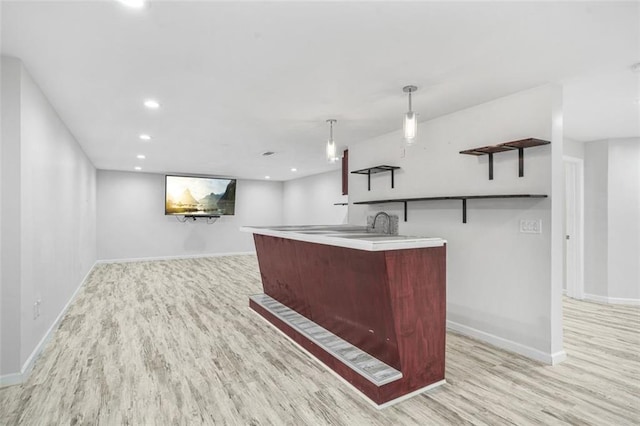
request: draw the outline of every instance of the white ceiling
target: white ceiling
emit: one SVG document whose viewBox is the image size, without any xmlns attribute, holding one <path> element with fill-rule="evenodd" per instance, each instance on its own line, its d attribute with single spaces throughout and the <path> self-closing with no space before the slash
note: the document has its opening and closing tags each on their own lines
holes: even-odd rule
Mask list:
<svg viewBox="0 0 640 426">
<path fill-rule="evenodd" d="M 1 2 L 2 53 L 22 59 L 27 68 L 98 169 L 130 170 L 141 164 L 143 171 L 213 174 L 244 178 L 285 180 L 338 168 L 324 161 L 324 144 L 329 133 L 325 119 L 336 117 L 335 138 L 342 147 L 401 128 L 401 119 L 408 106 L 402 87 L 410 83 L 420 87 L 413 100 L 421 122 L 521 90 L 552 82 L 565 85 L 565 135 L 578 141 L 640 136 L 639 105 L 640 74 L 631 72 L 630 65 L 640 61 L 640 3 L 590 2 L 229 2 L 172 2 L 155 0 L 140 10 L 130 9 L 114 1 L 34 2 Z M 161 109 L 150 112 L 141 105 L 146 97 L 159 99 Z M 153 135 L 151 143 L 138 140 L 140 132 Z M 266 150 L 277 152 L 271 157 L 260 156 Z M 140 152 L 146 155 L 146 160 L 135 159 Z M 469 141 L 481 144 L 498 141 Z"/>
</svg>

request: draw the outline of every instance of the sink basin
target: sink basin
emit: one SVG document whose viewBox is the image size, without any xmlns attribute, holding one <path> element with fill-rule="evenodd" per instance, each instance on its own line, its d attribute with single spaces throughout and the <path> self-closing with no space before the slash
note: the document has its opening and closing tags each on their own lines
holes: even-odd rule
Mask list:
<svg viewBox="0 0 640 426">
<path fill-rule="evenodd" d="M 326 236 L 343 238 L 360 239 L 378 238 L 383 237 L 397 237 L 385 234 L 371 233 L 363 232 L 361 233 L 347 233 L 329 234 Z"/>
<path fill-rule="evenodd" d="M 338 235 L 335 236 L 346 238 L 355 239 L 360 239 L 370 241 L 402 241 L 419 239 L 419 237 L 401 236 L 397 235 L 379 234 L 367 233 L 369 234 L 360 234 Z"/>
<path fill-rule="evenodd" d="M 337 231 L 323 230 L 295 230 L 297 231 L 293 231 L 293 232 L 305 234 L 320 234 L 322 235 L 334 233 Z"/>
<path fill-rule="evenodd" d="M 413 240 L 419 239 L 419 237 L 404 236 L 392 235 L 385 235 L 379 236 L 375 235 L 377 236 L 365 237 L 362 238 L 369 240 L 392 241 L 394 240 L 398 241 Z"/>
<path fill-rule="evenodd" d="M 362 226 L 336 225 L 302 225 L 300 226 L 293 225 L 289 226 L 285 226 L 269 227 L 269 229 L 284 231 L 303 233 L 325 233 L 348 232 L 366 232 L 366 228 Z"/>
</svg>

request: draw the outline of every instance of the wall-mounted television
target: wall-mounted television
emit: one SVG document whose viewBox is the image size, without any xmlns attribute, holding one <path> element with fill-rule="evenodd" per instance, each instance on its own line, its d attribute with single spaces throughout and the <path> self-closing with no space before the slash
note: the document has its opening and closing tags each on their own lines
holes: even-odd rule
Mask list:
<svg viewBox="0 0 640 426">
<path fill-rule="evenodd" d="M 235 214 L 236 179 L 219 178 L 215 177 L 187 176 L 165 175 L 165 215 L 194 216 L 209 217 Z"/>
</svg>

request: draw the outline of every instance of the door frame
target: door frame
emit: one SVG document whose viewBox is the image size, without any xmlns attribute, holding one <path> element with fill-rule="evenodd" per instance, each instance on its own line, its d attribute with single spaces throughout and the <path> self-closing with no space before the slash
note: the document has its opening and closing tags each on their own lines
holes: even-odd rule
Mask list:
<svg viewBox="0 0 640 426">
<path fill-rule="evenodd" d="M 584 160 L 580 158 L 568 156 L 563 156 L 563 164 L 571 164 L 576 170 L 574 186 L 576 192 L 575 197 L 574 213 L 575 223 L 575 236 L 571 236 L 574 239 L 576 251 L 575 280 L 575 286 L 569 287 L 569 283 L 567 283 L 567 296 L 577 299 L 584 299 Z M 566 182 L 567 177 L 565 174 L 565 188 L 567 187 Z M 565 194 L 565 199 L 567 198 L 567 194 Z"/>
</svg>

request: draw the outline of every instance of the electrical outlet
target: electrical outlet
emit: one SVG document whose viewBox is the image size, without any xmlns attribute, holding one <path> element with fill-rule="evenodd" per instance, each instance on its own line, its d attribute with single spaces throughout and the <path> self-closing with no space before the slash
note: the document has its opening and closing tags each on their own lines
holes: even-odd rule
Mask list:
<svg viewBox="0 0 640 426">
<path fill-rule="evenodd" d="M 38 318 L 41 314 L 41 299 L 37 299 L 36 303 L 37 305 L 37 316 Z"/>
<path fill-rule="evenodd" d="M 520 221 L 520 233 L 527 233 L 542 234 L 542 223 L 541 219 L 534 220 L 522 219 Z"/>
</svg>

